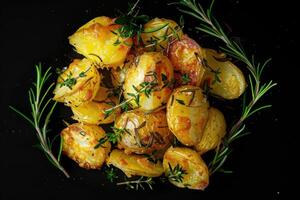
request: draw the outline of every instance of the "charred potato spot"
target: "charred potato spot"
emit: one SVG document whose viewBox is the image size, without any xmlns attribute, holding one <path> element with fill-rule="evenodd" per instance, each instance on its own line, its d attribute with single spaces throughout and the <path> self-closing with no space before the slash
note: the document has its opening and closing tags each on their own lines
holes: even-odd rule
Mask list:
<svg viewBox="0 0 300 200">
<path fill-rule="evenodd" d="M 206 98 L 202 93 L 202 90 L 198 87 L 187 85 L 188 86 L 183 86 L 174 90 L 172 94 L 172 98 L 169 99 L 167 106 L 167 119 L 169 128 L 180 142 L 187 146 L 192 146 L 198 143 L 202 136 L 208 117 L 208 110 L 209 104 Z"/>
<path fill-rule="evenodd" d="M 132 46 L 132 39 L 128 38 L 124 39 L 113 33 L 119 29 L 120 25 L 114 24 L 114 19 L 103 17 L 98 17 L 92 20 L 85 25 L 78 29 L 73 35 L 69 37 L 69 43 L 76 48 L 77 52 L 83 55 L 89 59 L 100 64 L 99 67 L 105 66 L 108 67 L 117 67 L 123 64 L 127 54 Z M 120 41 L 117 44 L 116 41 Z"/>
<path fill-rule="evenodd" d="M 136 62 L 129 68 L 126 74 L 125 81 L 123 86 L 125 99 L 133 98 L 128 94 L 137 94 L 136 88 L 141 89 L 143 88 L 142 84 L 147 83 L 151 83 L 156 86 L 154 86 L 151 93 L 147 96 L 143 93 L 139 94 L 139 106 L 135 100 L 130 101 L 131 106 L 134 108 L 140 107 L 138 108 L 144 111 L 152 111 L 166 104 L 169 97 L 172 91 L 171 86 L 166 83 L 172 83 L 173 79 L 173 68 L 168 58 L 161 53 L 157 52 L 147 52 L 138 57 Z"/>
<path fill-rule="evenodd" d="M 148 51 L 161 51 L 167 48 L 168 42 L 171 41 L 176 38 L 181 38 L 183 34 L 181 28 L 175 21 L 167 19 L 161 18 L 155 18 L 147 22 L 144 26 L 144 31 L 150 33 L 143 33 L 142 32 L 141 37 L 145 46 Z M 153 31 L 153 30 L 157 30 L 158 31 Z"/>
<path fill-rule="evenodd" d="M 61 135 L 63 139 L 63 153 L 73 160 L 79 164 L 79 166 L 88 169 L 99 169 L 102 165 L 106 159 L 110 150 L 111 146 L 109 142 L 104 143 L 102 146 L 96 149 L 94 148 L 98 143 L 99 139 L 105 136 L 104 130 L 98 126 L 92 125 L 86 125 L 79 123 L 75 123 L 77 124 L 73 124 L 62 130 Z"/>
<path fill-rule="evenodd" d="M 192 150 L 188 148 L 180 147 L 170 147 L 166 152 L 164 156 L 163 163 L 163 168 L 167 177 L 170 172 L 170 165 L 172 169 L 177 165 L 181 166 L 185 173 L 183 177 L 182 181 L 176 181 L 168 179 L 170 182 L 176 186 L 182 188 L 186 187 L 190 189 L 200 190 L 204 190 L 208 186 L 209 182 L 209 174 L 208 169 L 205 163 L 197 153 L 197 152 Z"/>
<path fill-rule="evenodd" d="M 205 127 L 203 135 L 200 141 L 196 146 L 195 144 L 195 149 L 201 154 L 202 154 L 210 150 L 217 148 L 221 142 L 221 139 L 225 136 L 226 132 L 226 122 L 223 114 L 218 109 L 211 107 L 209 110 L 208 119 L 207 123 Z"/>
<path fill-rule="evenodd" d="M 165 111 L 160 111 L 148 114 L 145 115 L 142 111 L 134 110 L 129 112 L 123 113 L 117 120 L 115 124 L 115 128 L 121 128 L 126 130 L 118 144 L 118 148 L 124 149 L 127 154 L 133 153 L 142 154 L 151 154 L 154 152 L 164 152 L 170 145 L 173 138 L 173 135 L 168 128 Z"/>
<path fill-rule="evenodd" d="M 211 89 L 210 91 L 214 94 L 222 97 L 226 99 L 235 99 L 239 97 L 245 90 L 246 84 L 244 76 L 240 69 L 227 59 L 225 59 L 226 55 L 224 54 L 220 54 L 213 50 L 209 49 L 204 49 L 204 57 L 206 65 L 208 65 L 203 78 L 202 85 L 207 84 Z M 215 81 L 216 73 L 217 71 L 217 75 L 221 81 Z"/>
<path fill-rule="evenodd" d="M 164 171 L 161 163 L 160 162 L 154 163 L 148 160 L 145 156 L 132 154 L 129 155 L 120 150 L 114 149 L 110 154 L 109 158 L 107 159 L 107 163 L 108 165 L 112 165 L 118 168 L 123 171 L 126 175 L 128 177 L 130 177 L 134 175 L 150 177 L 157 177 L 162 175 Z"/>
<path fill-rule="evenodd" d="M 196 86 L 200 86 L 201 81 L 205 71 L 204 67 L 203 67 L 201 62 L 198 61 L 203 57 L 203 51 L 199 45 L 194 40 L 190 38 L 186 35 L 185 35 L 180 39 L 182 40 L 176 40 L 171 43 L 170 44 L 168 50 L 168 57 L 173 65 L 174 67 L 175 73 L 177 74 L 175 77 L 176 81 L 179 85 L 182 84 L 187 84 Z M 189 81 L 185 82 L 180 78 L 184 75 L 188 75 Z M 197 58 L 198 55 L 199 58 Z"/>
<path fill-rule="evenodd" d="M 100 83 L 102 77 L 100 75 L 97 70 L 89 60 L 85 59 L 82 60 L 76 59 L 69 65 L 68 69 L 63 72 L 58 78 L 56 87 L 54 91 L 54 97 L 53 99 L 59 102 L 64 102 L 68 106 L 78 106 L 91 101 L 95 96 L 98 90 Z"/>
</svg>

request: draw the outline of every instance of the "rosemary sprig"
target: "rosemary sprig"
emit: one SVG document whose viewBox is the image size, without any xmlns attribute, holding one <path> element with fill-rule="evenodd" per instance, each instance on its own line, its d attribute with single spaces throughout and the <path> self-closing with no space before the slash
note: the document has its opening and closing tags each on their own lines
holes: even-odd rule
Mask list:
<svg viewBox="0 0 300 200">
<path fill-rule="evenodd" d="M 171 163 L 168 163 L 169 169 L 168 173 L 166 174 L 167 178 L 171 181 L 180 182 L 180 184 L 183 180 L 184 176 L 185 175 L 187 174 L 185 170 L 178 164 L 173 168 L 172 167 L 170 164 Z"/>
<path fill-rule="evenodd" d="M 53 154 L 52 149 L 52 144 L 55 138 L 51 142 L 47 134 L 49 132 L 48 125 L 50 121 L 51 116 L 56 106 L 56 102 L 51 105 L 52 99 L 50 98 L 46 100 L 49 91 L 53 88 L 54 84 L 53 82 L 45 91 L 45 84 L 51 75 L 50 69 L 49 67 L 43 75 L 42 68 L 41 64 L 35 66 L 36 70 L 36 82 L 32 84 L 35 86 L 29 90 L 28 93 L 31 110 L 31 116 L 28 116 L 17 109 L 11 106 L 10 108 L 26 120 L 34 127 L 36 135 L 38 139 L 39 143 L 37 147 L 44 152 L 46 156 L 53 165 L 63 172 L 65 176 L 69 178 L 69 175 L 60 163 L 60 160 L 62 148 L 62 137 L 61 139 L 59 151 L 57 157 Z M 46 115 L 45 112 L 47 109 L 48 113 Z"/>
<path fill-rule="evenodd" d="M 227 135 L 224 139 L 222 146 L 216 150 L 214 158 L 209 165 L 210 171 L 210 175 L 218 171 L 221 171 L 223 165 L 227 159 L 231 151 L 230 144 L 234 141 L 248 134 L 244 132 L 245 128 L 245 120 L 249 118 L 250 116 L 263 109 L 271 107 L 271 105 L 265 105 L 257 107 L 256 105 L 259 100 L 270 91 L 270 89 L 277 85 L 272 80 L 266 83 L 262 84 L 261 81 L 262 72 L 271 59 L 267 59 L 266 61 L 262 63 L 256 62 L 253 55 L 251 59 L 249 59 L 246 53 L 240 45 L 236 42 L 230 39 L 226 34 L 221 26 L 218 22 L 212 15 L 212 9 L 214 4 L 214 0 L 211 3 L 208 9 L 205 11 L 201 5 L 201 4 L 196 2 L 196 0 L 180 0 L 176 4 L 184 8 L 178 8 L 181 12 L 192 16 L 199 20 L 200 22 L 199 26 L 195 28 L 201 31 L 224 42 L 225 46 L 220 47 L 225 53 L 231 56 L 244 63 L 250 74 L 248 77 L 250 85 L 251 97 L 250 101 L 246 102 L 246 97 L 244 93 L 244 98 L 242 112 L 241 117 L 237 121 L 232 127 Z"/>
<path fill-rule="evenodd" d="M 155 183 L 152 178 L 153 177 L 145 177 L 141 176 L 139 179 L 135 180 L 126 181 L 117 183 L 117 185 L 125 185 L 129 188 L 132 189 L 139 190 L 139 188 L 143 188 L 141 189 L 145 190 L 145 186 L 144 185 L 148 186 L 152 191 L 153 189 L 152 185 Z"/>
</svg>

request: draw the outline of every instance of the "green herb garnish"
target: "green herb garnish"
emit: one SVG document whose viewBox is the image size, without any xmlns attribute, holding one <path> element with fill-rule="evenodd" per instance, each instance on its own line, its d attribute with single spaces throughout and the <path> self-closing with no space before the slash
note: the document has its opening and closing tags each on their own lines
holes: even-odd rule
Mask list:
<svg viewBox="0 0 300 200">
<path fill-rule="evenodd" d="M 44 74 L 42 72 L 42 68 L 41 64 L 35 66 L 36 70 L 36 80 L 34 84 L 33 82 L 34 87 L 30 89 L 28 93 L 31 110 L 31 116 L 28 116 L 17 109 L 9 105 L 10 108 L 31 124 L 34 129 L 39 142 L 39 144 L 35 145 L 39 149 L 44 152 L 49 161 L 57 168 L 64 173 L 65 176 L 69 178 L 70 176 L 60 163 L 60 159 L 62 150 L 63 139 L 61 138 L 58 154 L 56 158 L 52 150 L 52 144 L 55 138 L 51 141 L 47 134 L 49 131 L 48 124 L 49 126 L 50 119 L 57 103 L 58 102 L 54 102 L 51 106 L 52 98 L 46 99 L 47 96 L 54 85 L 53 83 L 45 89 L 45 84 L 51 76 L 51 71 L 50 73 L 51 68 L 48 68 Z M 45 112 L 47 109 L 48 113 L 46 115 Z"/>
<path fill-rule="evenodd" d="M 227 135 L 224 139 L 222 145 L 216 150 L 214 158 L 209 164 L 210 175 L 218 171 L 224 171 L 222 168 L 229 155 L 231 151 L 231 147 L 230 144 L 234 141 L 248 134 L 244 132 L 245 130 L 245 120 L 257 112 L 263 109 L 271 107 L 271 105 L 256 106 L 257 102 L 270 91 L 270 89 L 277 85 L 277 84 L 272 81 L 262 84 L 261 81 L 262 72 L 266 66 L 271 61 L 268 58 L 263 64 L 255 62 L 254 55 L 250 59 L 246 53 L 240 45 L 236 42 L 230 39 L 216 19 L 212 15 L 212 11 L 214 0 L 211 1 L 211 4 L 207 10 L 205 11 L 201 5 L 194 0 L 180 0 L 176 4 L 183 8 L 178 8 L 181 12 L 192 16 L 199 20 L 199 25 L 195 28 L 209 35 L 222 41 L 226 45 L 219 48 L 225 52 L 225 53 L 231 56 L 244 63 L 250 74 L 248 77 L 250 86 L 251 98 L 247 103 L 246 98 L 246 93 L 244 94 L 244 98 L 241 116 L 234 124 L 229 131 Z"/>
</svg>

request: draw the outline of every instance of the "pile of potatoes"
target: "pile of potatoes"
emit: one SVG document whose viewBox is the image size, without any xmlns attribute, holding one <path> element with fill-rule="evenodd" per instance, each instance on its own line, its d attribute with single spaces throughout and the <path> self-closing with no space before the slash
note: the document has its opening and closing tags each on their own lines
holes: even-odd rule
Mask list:
<svg viewBox="0 0 300 200">
<path fill-rule="evenodd" d="M 135 176 L 157 177 L 169 173 L 170 167 L 181 166 L 185 173 L 181 181 L 169 180 L 176 186 L 199 190 L 204 190 L 209 183 L 209 172 L 205 162 L 200 158 L 203 154 L 218 147 L 226 132 L 226 123 L 222 112 L 216 108 L 210 106 L 203 88 L 206 87 L 210 88 L 210 93 L 228 100 L 237 98 L 244 92 L 246 85 L 242 72 L 222 54 L 210 49 L 203 48 L 195 41 L 185 34 L 175 21 L 161 18 L 152 19 L 144 25 L 144 30 L 166 26 L 158 31 L 141 33 L 142 45 L 134 46 L 135 38 L 122 38 L 115 34 L 120 27 L 112 18 L 102 16 L 94 19 L 85 24 L 69 37 L 69 41 L 78 53 L 84 55 L 84 59 L 74 59 L 67 69 L 58 77 L 53 100 L 62 102 L 72 110 L 74 119 L 79 122 L 70 125 L 60 133 L 63 140 L 63 153 L 86 169 L 100 169 L 104 163 L 115 166 L 124 172 L 128 177 Z M 138 87 L 144 82 L 150 82 L 152 77 L 148 76 L 149 72 L 156 74 L 156 87 L 149 95 L 139 94 L 139 102 L 132 100 L 128 102 L 132 109 L 123 113 L 120 107 L 108 116 L 104 115 L 105 110 L 112 108 L 120 103 L 120 99 L 128 100 Z M 100 125 L 112 123 L 113 127 L 126 130 L 116 144 L 113 145 L 108 141 L 95 149 L 100 139 L 107 135 Z M 123 91 L 122 95 L 111 95 L 112 88 L 105 87 L 102 71 L 104 68 L 109 69 L 111 83 L 115 88 L 119 87 Z M 157 47 L 153 48 L 152 38 L 157 38 Z M 181 143 L 178 147 L 173 144 L 175 138 Z M 145 154 L 156 158 L 156 162 L 151 161 Z M 214 80 L 218 71 L 218 80 Z M 183 81 L 183 76 L 189 78 Z M 67 86 L 66 81 L 72 84 Z"/>
</svg>

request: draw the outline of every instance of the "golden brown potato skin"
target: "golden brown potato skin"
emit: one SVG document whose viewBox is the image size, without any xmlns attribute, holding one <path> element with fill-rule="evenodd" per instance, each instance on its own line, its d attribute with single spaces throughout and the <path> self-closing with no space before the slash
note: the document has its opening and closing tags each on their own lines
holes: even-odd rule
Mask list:
<svg viewBox="0 0 300 200">
<path fill-rule="evenodd" d="M 138 110 L 134 110 L 129 112 L 124 113 L 116 120 L 115 125 L 116 128 L 125 128 L 129 133 L 125 132 L 122 136 L 122 138 L 118 144 L 118 148 L 125 149 L 125 153 L 150 154 L 154 152 L 159 153 L 163 152 L 170 146 L 173 139 L 173 135 L 169 129 L 167 124 L 166 115 L 165 111 L 161 111 L 145 114 Z"/>
<path fill-rule="evenodd" d="M 203 135 L 200 141 L 196 146 L 195 144 L 195 149 L 201 154 L 202 154 L 210 150 L 217 148 L 221 142 L 221 139 L 225 136 L 226 132 L 226 122 L 224 116 L 221 111 L 215 108 L 211 107 L 209 109 L 208 120 L 206 125 L 204 131 Z"/>
<path fill-rule="evenodd" d="M 58 78 L 56 87 L 54 91 L 54 95 L 53 99 L 59 102 L 64 102 L 65 105 L 70 106 L 78 106 L 91 101 L 95 97 L 100 85 L 101 77 L 97 70 L 93 65 L 88 59 L 78 60 L 80 59 L 76 59 L 69 65 L 68 69 L 63 72 Z M 69 78 L 69 77 L 76 78 L 76 84 L 70 88 L 66 86 L 61 85 L 63 81 Z M 79 77 L 79 73 L 85 72 L 85 77 Z"/>
<path fill-rule="evenodd" d="M 170 147 L 166 152 L 164 156 L 163 162 L 163 166 L 165 171 L 166 177 L 170 172 L 169 163 L 173 170 L 177 164 L 184 169 L 183 170 L 187 173 L 183 177 L 182 182 L 177 182 L 172 180 L 168 180 L 176 186 L 182 188 L 186 187 L 190 189 L 200 190 L 204 190 L 208 186 L 209 182 L 209 172 L 207 167 L 205 163 L 201 158 L 197 152 L 191 149 L 183 147 Z"/>
<path fill-rule="evenodd" d="M 161 51 L 167 48 L 168 44 L 168 42 L 174 40 L 172 39 L 179 37 L 180 39 L 183 34 L 182 30 L 178 24 L 174 21 L 169 19 L 159 18 L 155 18 L 147 22 L 144 26 L 144 31 L 148 32 L 152 30 L 157 29 L 164 26 L 164 25 L 169 24 L 160 30 L 149 33 L 143 33 L 142 32 L 141 37 L 146 48 L 146 50 L 151 51 Z M 153 40 L 157 40 L 157 45 L 153 45 Z M 175 31 L 176 35 L 172 32 Z"/>
<path fill-rule="evenodd" d="M 98 101 L 94 99 L 94 100 L 86 104 L 76 107 L 71 107 L 73 114 L 73 119 L 77 120 L 77 121 L 89 124 L 93 124 L 97 125 L 102 124 L 108 124 L 114 122 L 115 118 L 120 114 L 120 109 L 118 109 L 107 117 L 105 115 L 103 111 L 104 111 L 111 108 L 119 102 L 117 97 L 109 97 L 102 101 Z"/>
<path fill-rule="evenodd" d="M 168 102 L 167 107 L 167 117 L 168 125 L 170 129 L 179 141 L 183 144 L 187 146 L 192 146 L 198 143 L 202 136 L 208 117 L 208 110 L 209 104 L 205 96 L 202 92 L 201 88 L 189 85 L 185 85 L 175 89 L 172 94 Z"/>
<path fill-rule="evenodd" d="M 215 50 L 209 49 L 204 49 L 204 58 L 206 61 L 207 65 L 210 65 L 206 69 L 203 79 L 202 85 L 207 84 L 211 88 L 210 92 L 223 98 L 228 99 L 235 99 L 239 97 L 245 90 L 246 86 L 246 82 L 243 74 L 240 69 L 227 59 L 225 54 L 218 54 Z M 214 70 L 219 72 L 218 78 L 220 78 L 220 82 L 215 80 L 215 74 L 209 67 Z"/>
<path fill-rule="evenodd" d="M 129 155 L 120 150 L 114 149 L 110 154 L 109 158 L 107 159 L 107 163 L 108 165 L 112 165 L 118 168 L 123 171 L 126 175 L 128 177 L 130 177 L 134 175 L 150 177 L 157 177 L 162 175 L 164 171 L 161 162 L 154 163 L 148 160 L 145 156 L 132 154 Z"/>
<path fill-rule="evenodd" d="M 201 61 L 196 57 L 196 55 L 201 59 L 203 56 L 203 51 L 201 47 L 197 43 L 197 42 L 190 38 L 185 34 L 180 40 L 176 40 L 171 42 L 168 49 L 168 56 L 174 68 L 174 74 L 177 85 L 190 84 L 188 85 L 200 86 L 205 70 L 203 66 Z M 189 77 L 190 81 L 186 83 L 183 82 L 181 77 L 185 74 Z"/>
<path fill-rule="evenodd" d="M 63 153 L 67 155 L 70 158 L 78 163 L 80 167 L 88 169 L 99 169 L 102 165 L 106 159 L 110 151 L 111 147 L 109 142 L 104 143 L 101 147 L 95 149 L 94 147 L 98 144 L 99 139 L 105 136 L 105 132 L 101 127 L 94 125 L 85 125 L 81 123 L 75 123 L 62 130 L 61 135 L 63 139 Z"/>
<path fill-rule="evenodd" d="M 114 87 L 122 86 L 125 80 L 126 74 L 130 66 L 131 66 L 135 59 L 135 56 L 133 54 L 129 54 L 126 58 L 123 65 L 117 68 L 115 68 L 111 69 L 111 77 L 112 83 Z"/>
<path fill-rule="evenodd" d="M 69 43 L 75 47 L 77 52 L 94 61 L 95 62 L 99 63 L 98 67 L 112 67 L 114 68 L 122 65 L 131 47 L 132 43 L 132 39 L 128 38 L 124 39 L 113 33 L 113 32 L 117 33 L 121 25 L 114 24 L 114 19 L 103 16 L 94 19 L 90 21 L 77 30 L 73 35 L 69 37 Z M 119 44 L 115 42 L 119 40 Z"/>
<path fill-rule="evenodd" d="M 144 111 L 152 111 L 166 104 L 169 97 L 173 89 L 168 86 L 164 87 L 166 81 L 171 82 L 173 81 L 173 67 L 171 63 L 168 58 L 159 52 L 146 52 L 137 58 L 137 62 L 129 68 L 126 74 L 125 81 L 123 86 L 125 99 L 133 98 L 127 94 L 131 93 L 135 94 L 137 93 L 133 86 L 133 85 L 139 89 L 143 89 L 139 84 L 147 82 L 149 83 L 155 80 L 154 76 L 150 76 L 149 73 L 157 73 L 157 84 L 151 93 L 148 98 L 144 93 L 140 93 L 140 98 L 139 105 L 133 100 L 130 101 L 131 106 L 134 108 L 140 107 L 138 108 Z M 163 74 L 166 78 L 165 83 L 163 80 Z"/>
<path fill-rule="evenodd" d="M 92 101 L 77 107 L 71 107 L 73 114 L 73 119 L 77 120 L 77 121 L 89 124 L 93 124 L 97 125 L 102 124 L 106 124 L 114 122 L 115 118 L 120 114 L 120 108 L 116 109 L 117 110 L 108 116 L 105 116 L 104 112 L 103 111 L 111 108 L 119 103 L 119 101 L 117 97 L 109 95 L 109 89 L 108 89 L 104 87 L 100 87 L 95 97 Z"/>
</svg>

